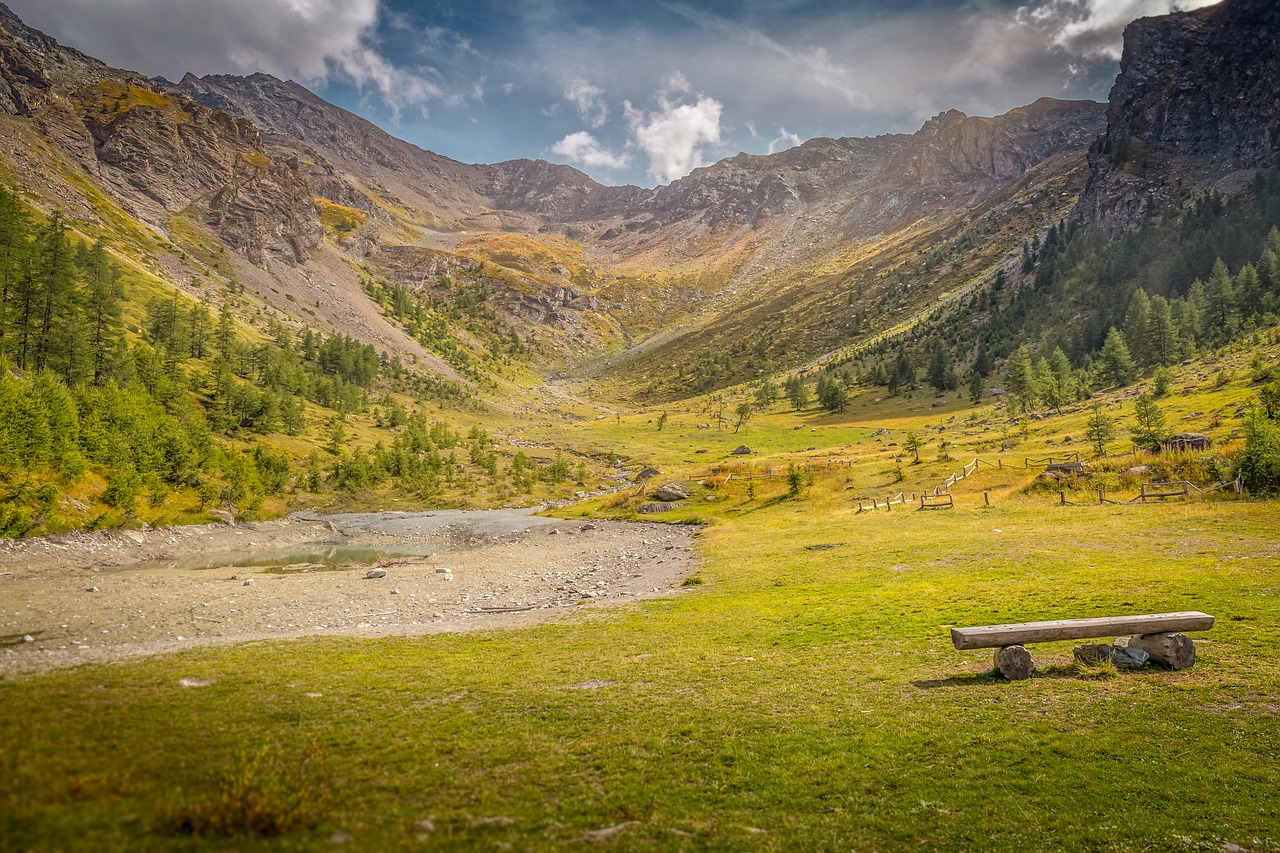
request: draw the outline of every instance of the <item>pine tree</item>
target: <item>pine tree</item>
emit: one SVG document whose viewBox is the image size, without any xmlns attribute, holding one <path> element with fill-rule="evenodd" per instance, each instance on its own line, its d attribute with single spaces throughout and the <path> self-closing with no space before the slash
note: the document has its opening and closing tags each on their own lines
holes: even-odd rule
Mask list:
<svg viewBox="0 0 1280 853">
<path fill-rule="evenodd" d="M 1146 337 L 1148 351 L 1149 363 L 1158 366 L 1166 366 L 1174 363 L 1179 357 L 1180 345 L 1169 302 L 1163 297 L 1158 295 L 1151 298 Z"/>
<path fill-rule="evenodd" d="M 123 291 L 118 267 L 109 260 L 103 241 L 98 239 L 89 251 L 85 267 L 84 312 L 88 327 L 87 331 L 93 383 L 100 384 L 105 381 L 123 346 L 121 324 Z"/>
<path fill-rule="evenodd" d="M 1106 456 L 1106 444 L 1114 438 L 1115 434 L 1114 424 L 1103 408 L 1101 403 L 1095 402 L 1092 409 L 1093 413 L 1087 422 L 1084 435 L 1093 448 L 1099 458 Z"/>
<path fill-rule="evenodd" d="M 1018 411 L 1026 411 L 1034 405 L 1036 398 L 1035 372 L 1028 349 L 1023 345 L 1012 354 L 1006 367 L 1006 390 L 1009 396 L 1011 406 Z"/>
<path fill-rule="evenodd" d="M 16 197 L 4 187 L 0 187 L 0 360 L 15 353 L 12 342 L 16 336 L 16 320 L 12 303 L 17 293 L 29 253 L 30 224 L 26 209 Z"/>
<path fill-rule="evenodd" d="M 916 380 L 916 371 L 907 354 L 905 349 L 899 349 L 890 378 L 888 389 L 891 394 L 895 394 L 901 391 L 909 391 L 915 388 Z"/>
<path fill-rule="evenodd" d="M 1106 386 L 1122 386 L 1132 381 L 1135 374 L 1135 367 L 1124 338 L 1113 326 L 1109 331 L 1099 356 L 1098 370 L 1101 378 Z"/>
<path fill-rule="evenodd" d="M 1235 304 L 1235 290 L 1230 273 L 1224 262 L 1219 257 L 1214 264 L 1210 279 L 1205 288 L 1206 306 L 1204 317 L 1207 329 L 1211 330 L 1211 338 L 1218 343 L 1231 339 L 1236 327 Z"/>
<path fill-rule="evenodd" d="M 1130 430 L 1135 444 L 1153 452 L 1158 451 L 1167 437 L 1165 426 L 1165 416 L 1153 399 L 1149 394 L 1143 393 L 1136 399 L 1134 406 L 1135 426 Z"/>
<path fill-rule="evenodd" d="M 81 332 L 78 322 L 77 279 L 73 250 L 65 223 L 60 214 L 55 213 L 48 224 L 37 236 L 37 240 L 34 275 L 39 287 L 39 299 L 34 307 L 39 314 L 28 319 L 35 321 L 34 337 L 35 343 L 32 364 L 37 369 L 45 368 L 60 369 L 67 360 L 67 349 L 76 345 L 69 337 Z"/>
<path fill-rule="evenodd" d="M 940 338 L 935 337 L 931 349 L 930 364 L 928 370 L 928 380 L 931 386 L 939 393 L 958 389 L 958 382 L 955 372 L 953 359 L 949 350 Z"/>
<path fill-rule="evenodd" d="M 1056 409 L 1060 415 L 1062 405 L 1065 401 L 1065 393 L 1048 360 L 1042 357 L 1036 362 L 1034 370 L 1034 383 L 1037 397 L 1047 406 Z"/>
<path fill-rule="evenodd" d="M 1256 267 L 1251 264 L 1245 264 L 1238 273 L 1235 282 L 1235 292 L 1240 311 L 1245 318 L 1261 313 L 1263 309 L 1263 293 L 1262 280 Z"/>
<path fill-rule="evenodd" d="M 985 389 L 984 384 L 983 375 L 975 369 L 972 372 L 968 386 L 970 401 L 977 404 L 982 398 L 983 393 Z"/>
<path fill-rule="evenodd" d="M 1130 354 L 1137 365 L 1144 367 L 1151 363 L 1148 341 L 1150 318 L 1150 302 L 1145 290 L 1137 289 L 1131 299 L 1123 323 L 1123 334 Z"/>
</svg>

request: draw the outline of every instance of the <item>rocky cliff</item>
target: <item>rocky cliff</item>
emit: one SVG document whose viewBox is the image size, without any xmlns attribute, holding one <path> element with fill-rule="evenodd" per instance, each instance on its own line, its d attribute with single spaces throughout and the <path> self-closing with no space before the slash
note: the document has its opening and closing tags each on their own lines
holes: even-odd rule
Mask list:
<svg viewBox="0 0 1280 853">
<path fill-rule="evenodd" d="M 1149 205 L 1178 199 L 1182 194 L 1240 178 L 1242 172 L 1270 165 L 1280 153 L 1280 5 L 1272 0 L 1231 0 L 1202 10 L 1136 20 L 1125 31 L 1121 71 L 1109 97 L 1106 134 L 1090 152 L 1090 180 L 1076 212 L 1090 222 L 1110 229 L 1132 222 Z"/>
</svg>

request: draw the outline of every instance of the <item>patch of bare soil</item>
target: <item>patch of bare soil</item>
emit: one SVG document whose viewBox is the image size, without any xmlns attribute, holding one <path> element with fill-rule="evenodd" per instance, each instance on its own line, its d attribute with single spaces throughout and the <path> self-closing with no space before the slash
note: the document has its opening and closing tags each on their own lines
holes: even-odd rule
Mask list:
<svg viewBox="0 0 1280 853">
<path fill-rule="evenodd" d="M 0 542 L 0 677 L 93 662 L 114 661 L 202 645 L 320 635 L 376 636 L 420 634 L 527 625 L 637 599 L 676 593 L 694 565 L 691 527 L 652 523 L 582 522 L 532 516 L 517 510 L 380 513 L 324 517 L 297 516 L 274 522 L 64 535 Z"/>
</svg>

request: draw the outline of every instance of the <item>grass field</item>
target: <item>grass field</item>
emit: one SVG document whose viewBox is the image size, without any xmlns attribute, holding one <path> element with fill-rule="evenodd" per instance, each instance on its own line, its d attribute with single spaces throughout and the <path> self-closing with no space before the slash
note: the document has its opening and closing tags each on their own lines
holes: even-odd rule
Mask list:
<svg viewBox="0 0 1280 853">
<path fill-rule="evenodd" d="M 0 848 L 7 849 L 305 849 L 348 836 L 353 849 L 460 847 L 570 848 L 600 829 L 619 848 L 808 849 L 1221 849 L 1224 841 L 1252 849 L 1280 849 L 1280 590 L 1275 503 L 1199 502 L 1160 506 L 1058 507 L 1033 495 L 981 510 L 971 499 L 952 512 L 863 513 L 820 476 L 799 501 L 763 494 L 718 502 L 718 519 L 701 534 L 704 568 L 682 596 L 610 611 L 583 611 L 568 623 L 521 631 L 362 641 L 323 639 L 192 652 L 123 666 L 86 667 L 0 685 L 5 709 Z M 1214 613 L 1219 624 L 1200 639 L 1200 661 L 1186 672 L 1095 673 L 1073 667 L 1069 642 L 1032 647 L 1041 668 L 1029 682 L 1007 683 L 991 677 L 988 653 L 954 651 L 947 625 L 1186 609 Z M 300 827 L 271 838 L 183 834 L 181 823 L 249 801 L 266 814 L 294 814 L 291 797 L 306 805 Z M 206 687 L 183 687 L 182 678 L 214 681 Z M 256 783 L 235 788 L 247 766 Z"/>
<path fill-rule="evenodd" d="M 743 434 L 705 428 L 699 402 L 656 430 L 657 411 L 549 428 L 547 436 L 595 454 L 626 450 L 629 460 L 698 473 L 689 505 L 659 518 L 706 523 L 698 539 L 702 565 L 680 595 L 607 610 L 585 605 L 564 622 L 530 629 L 402 639 L 314 639 L 199 650 L 125 665 L 88 666 L 0 683 L 0 850 L 560 849 L 592 842 L 617 849 L 1280 850 L 1280 504 L 1220 494 L 1164 504 L 1086 505 L 1059 507 L 1057 487 L 1036 489 L 1021 459 L 1062 451 L 1064 433 L 1082 434 L 1084 409 L 1013 428 L 985 406 L 932 410 L 928 399 L 875 401 L 867 394 L 843 417 L 777 410 L 756 417 Z M 1074 665 L 1069 642 L 1032 646 L 1039 668 L 1028 682 L 992 678 L 990 653 L 954 651 L 946 628 L 958 625 L 1202 609 L 1218 618 L 1213 630 L 1197 637 L 1200 659 L 1191 670 L 1123 672 Z M 1230 448 L 1236 407 L 1252 393 L 1246 378 L 1221 386 L 1190 371 L 1164 404 L 1175 427 L 1204 426 Z M 926 489 L 977 453 L 1003 462 L 955 485 L 955 510 L 858 512 L 858 498 Z M 851 459 L 854 464 L 805 477 L 800 496 L 789 496 L 785 477 L 747 482 L 708 473 L 741 441 L 761 452 L 742 465 L 760 470 L 798 460 Z M 644 497 L 627 491 L 563 510 L 576 516 L 632 515 Z M 919 466 L 900 447 L 907 430 L 930 436 Z M 952 437 L 951 461 L 936 460 L 941 435 Z M 1104 398 L 1119 419 L 1128 411 L 1119 393 Z"/>
</svg>

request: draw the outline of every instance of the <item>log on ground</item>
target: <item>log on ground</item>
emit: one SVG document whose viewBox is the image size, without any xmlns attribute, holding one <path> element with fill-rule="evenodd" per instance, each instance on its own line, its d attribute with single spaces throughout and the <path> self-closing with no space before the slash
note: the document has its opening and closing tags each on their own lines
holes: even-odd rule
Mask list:
<svg viewBox="0 0 1280 853">
<path fill-rule="evenodd" d="M 1139 648 L 1146 652 L 1152 660 L 1174 670 L 1180 670 L 1195 665 L 1196 652 L 1193 640 L 1184 633 L 1158 633 L 1131 637 L 1128 644 L 1130 648 Z"/>
<path fill-rule="evenodd" d="M 1034 668 L 1032 657 L 1025 647 L 1017 644 L 996 649 L 994 656 L 994 666 L 1004 677 L 1010 680 L 1020 680 L 1028 678 Z"/>
</svg>

